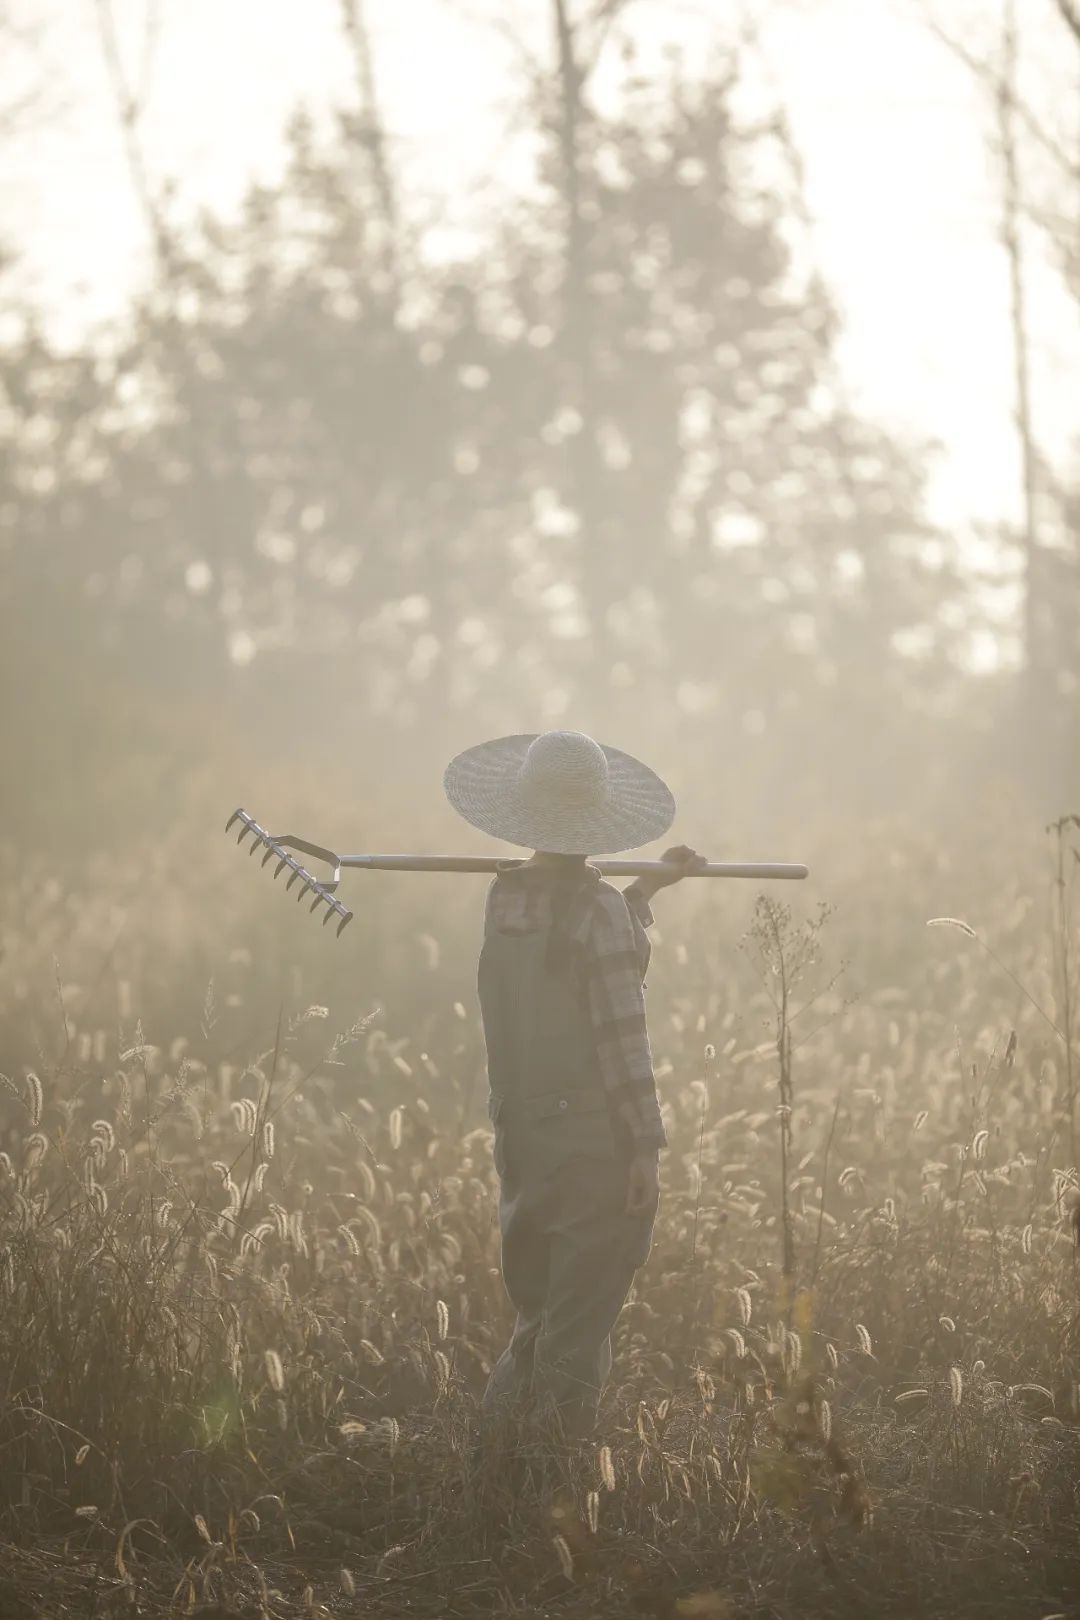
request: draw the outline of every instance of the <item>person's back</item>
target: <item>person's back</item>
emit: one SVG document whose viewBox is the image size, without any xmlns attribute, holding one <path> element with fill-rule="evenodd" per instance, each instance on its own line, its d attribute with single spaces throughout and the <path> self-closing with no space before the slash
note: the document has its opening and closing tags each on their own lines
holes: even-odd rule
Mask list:
<svg viewBox="0 0 1080 1620">
<path fill-rule="evenodd" d="M 488 926 L 477 973 L 486 1045 L 495 1161 L 499 1176 L 503 1275 L 518 1316 L 511 1342 L 493 1372 L 485 1398 L 488 1406 L 505 1397 L 548 1396 L 558 1407 L 568 1430 L 587 1429 L 611 1361 L 610 1332 L 637 1268 L 647 1256 L 656 1206 L 627 1213 L 627 1180 L 634 1147 L 625 1126 L 609 1105 L 591 1017 L 586 950 L 575 950 L 549 922 L 519 933 Z M 535 903 L 545 895 L 545 873 L 538 871 L 529 877 Z"/>
<path fill-rule="evenodd" d="M 489 892 L 477 982 L 486 1042 L 505 1284 L 518 1314 L 510 1343 L 491 1373 L 484 1406 L 527 1395 L 554 1403 L 569 1431 L 590 1428 L 611 1359 L 610 1333 L 639 1265 L 648 1255 L 659 1190 L 657 1160 L 666 1139 L 657 1101 L 644 1011 L 643 982 L 648 960 L 649 892 L 676 880 L 700 858 L 685 847 L 667 852 L 672 877 L 632 885 L 624 894 L 605 883 L 585 859 L 588 850 L 629 848 L 667 830 L 675 810 L 669 791 L 647 767 L 576 732 L 502 738 L 457 756 L 446 772 L 447 797 L 474 826 L 538 851 L 529 862 L 505 862 Z"/>
</svg>

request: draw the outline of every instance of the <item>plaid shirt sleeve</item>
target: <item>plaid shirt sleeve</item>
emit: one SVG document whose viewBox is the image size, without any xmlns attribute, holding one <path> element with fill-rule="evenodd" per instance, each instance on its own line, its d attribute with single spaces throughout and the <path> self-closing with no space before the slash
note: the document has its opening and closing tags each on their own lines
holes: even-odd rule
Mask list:
<svg viewBox="0 0 1080 1620">
<path fill-rule="evenodd" d="M 639 940 L 639 947 L 643 954 L 642 977 L 643 981 L 649 964 L 651 947 L 644 930 L 652 926 L 655 920 L 650 906 L 643 892 L 635 882 L 622 891 L 632 916 L 642 927 L 634 930 Z"/>
<path fill-rule="evenodd" d="M 657 1098 L 646 1019 L 643 981 L 650 957 L 650 945 L 644 929 L 654 921 L 646 899 L 638 891 L 623 892 L 602 884 L 595 894 L 589 938 L 589 1001 L 596 1047 L 604 1083 L 615 1112 L 625 1121 L 639 1149 L 658 1149 L 668 1144 Z"/>
</svg>

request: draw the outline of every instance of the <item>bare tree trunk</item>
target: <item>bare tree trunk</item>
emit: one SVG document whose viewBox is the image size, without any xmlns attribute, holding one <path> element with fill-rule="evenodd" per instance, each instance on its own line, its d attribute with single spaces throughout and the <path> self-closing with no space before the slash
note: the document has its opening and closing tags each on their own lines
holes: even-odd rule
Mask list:
<svg viewBox="0 0 1080 1620">
<path fill-rule="evenodd" d="M 1024 557 L 1022 629 L 1029 719 L 1036 719 L 1043 690 L 1042 675 L 1046 665 L 1046 650 L 1041 646 L 1040 631 L 1045 628 L 1041 599 L 1042 582 L 1037 531 L 1038 463 L 1032 420 L 1026 293 L 1020 226 L 1022 199 L 1016 136 L 1016 85 L 1018 41 L 1014 0 L 1005 0 L 1002 41 L 1002 59 L 997 98 L 999 135 L 1003 164 L 1003 203 L 1002 238 L 1008 259 L 1010 286 L 1010 312 L 1015 394 L 1015 418 L 1021 457 L 1021 541 Z"/>
<path fill-rule="evenodd" d="M 131 187 L 150 236 L 159 287 L 173 302 L 185 276 L 181 252 L 153 184 L 143 148 L 140 128 L 148 97 L 161 21 L 160 0 L 148 0 L 138 73 L 134 81 L 129 80 L 121 58 L 111 0 L 96 0 L 100 42 L 122 134 Z M 200 517 L 204 533 L 203 549 L 218 569 L 227 551 L 227 538 L 219 487 L 221 479 L 215 465 L 217 447 L 208 439 L 198 412 L 187 411 L 178 424 L 188 462 L 201 492 Z M 175 322 L 174 337 L 193 377 L 197 375 L 196 333 L 181 322 Z M 226 659 L 218 673 L 222 681 L 238 681 L 239 670 Z"/>
<path fill-rule="evenodd" d="M 563 291 L 563 351 L 568 375 L 573 379 L 574 404 L 581 421 L 569 444 L 573 498 L 580 524 L 581 587 L 590 624 L 595 669 L 606 686 L 614 652 L 607 617 L 611 596 L 611 582 L 615 575 L 603 526 L 602 474 L 598 452 L 592 313 L 588 278 L 586 226 L 583 209 L 581 147 L 585 74 L 576 30 L 569 16 L 567 0 L 553 0 L 558 67 L 559 111 L 559 140 L 565 199 L 565 261 Z"/>
<path fill-rule="evenodd" d="M 110 0 L 97 0 L 96 8 L 100 41 L 124 143 L 125 155 L 135 197 L 146 222 L 159 267 L 167 267 L 171 261 L 172 245 L 164 217 L 149 176 L 141 141 L 139 128 L 148 91 L 154 53 L 160 30 L 160 7 L 157 0 L 151 0 L 147 9 L 142 56 L 138 83 L 133 87 L 123 67 Z"/>
<path fill-rule="evenodd" d="M 353 52 L 357 75 L 360 103 L 357 139 L 368 155 L 381 208 L 384 237 L 382 255 L 385 268 L 390 278 L 395 298 L 399 289 L 399 246 L 400 216 L 394 178 L 388 157 L 385 131 L 379 115 L 372 45 L 364 8 L 364 0 L 341 0 L 343 26 Z"/>
<path fill-rule="evenodd" d="M 1021 141 L 1026 140 L 1051 160 L 1063 181 L 1072 188 L 1080 177 L 1080 162 L 1018 92 L 1019 44 L 1016 0 L 1004 0 L 999 62 L 980 59 L 964 43 L 927 16 L 929 29 L 994 93 L 1002 168 L 1002 239 L 1009 265 L 1011 330 L 1015 402 L 1014 413 L 1021 458 L 1022 507 L 1019 538 L 1023 554 L 1023 597 L 1021 619 L 1024 677 L 1018 693 L 1018 733 L 1025 755 L 1025 769 L 1047 796 L 1048 814 L 1060 804 L 1057 796 L 1074 773 L 1070 705 L 1062 696 L 1057 674 L 1064 668 L 1076 675 L 1075 609 L 1076 553 L 1070 563 L 1040 542 L 1039 521 L 1045 503 L 1056 500 L 1065 524 L 1075 532 L 1075 518 L 1039 451 L 1034 427 L 1028 327 L 1028 303 L 1021 231 L 1026 217 L 1047 233 L 1060 262 L 1064 284 L 1073 295 L 1080 294 L 1076 270 L 1080 260 L 1064 218 L 1031 206 L 1025 195 L 1020 163 Z M 1056 8 L 1074 44 L 1080 47 L 1080 0 L 1056 0 Z"/>
</svg>

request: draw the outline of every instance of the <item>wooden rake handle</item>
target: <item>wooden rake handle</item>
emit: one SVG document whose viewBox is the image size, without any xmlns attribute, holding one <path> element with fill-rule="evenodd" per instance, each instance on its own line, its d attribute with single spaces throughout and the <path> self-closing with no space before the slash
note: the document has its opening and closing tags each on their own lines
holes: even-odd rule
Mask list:
<svg viewBox="0 0 1080 1620">
<path fill-rule="evenodd" d="M 526 864 L 512 858 L 394 854 L 338 856 L 340 866 L 375 870 L 431 872 L 493 873 Z M 721 862 L 708 864 L 686 871 L 685 877 L 778 879 L 787 880 L 805 879 L 810 871 L 806 865 L 797 863 L 760 863 Z M 589 862 L 605 878 L 670 875 L 674 863 L 657 860 L 616 860 L 596 859 Z"/>
<path fill-rule="evenodd" d="M 291 834 L 271 835 L 241 808 L 229 817 L 226 832 L 240 821 L 239 844 L 250 838 L 249 854 L 261 849 L 263 866 L 276 857 L 275 877 L 288 870 L 287 890 L 299 881 L 298 900 L 314 894 L 310 910 L 324 906 L 323 925 L 336 915 L 338 937 L 353 915 L 335 896 L 343 868 L 407 872 L 495 873 L 524 865 L 525 861 L 493 856 L 473 857 L 403 854 L 364 854 L 342 855 Z M 749 863 L 723 862 L 703 864 L 684 873 L 688 877 L 756 878 L 766 880 L 806 879 L 809 867 L 796 863 Z M 600 860 L 589 863 L 605 878 L 671 876 L 672 863 L 660 861 Z M 319 878 L 289 853 L 292 849 L 331 866 L 331 876 Z"/>
</svg>

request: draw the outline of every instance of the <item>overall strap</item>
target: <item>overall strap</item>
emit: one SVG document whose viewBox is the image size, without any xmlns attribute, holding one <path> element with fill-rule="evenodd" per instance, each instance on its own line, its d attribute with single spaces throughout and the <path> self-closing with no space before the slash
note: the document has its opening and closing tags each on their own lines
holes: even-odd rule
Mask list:
<svg viewBox="0 0 1080 1620">
<path fill-rule="evenodd" d="M 550 929 L 545 927 L 522 933 L 489 932 L 481 952 L 478 983 L 487 1052 L 489 1082 L 495 1098 L 539 1098 L 556 1091 L 563 1093 L 591 1090 L 601 1095 L 603 1090 L 586 993 L 574 963 L 554 971 L 547 961 Z"/>
</svg>

